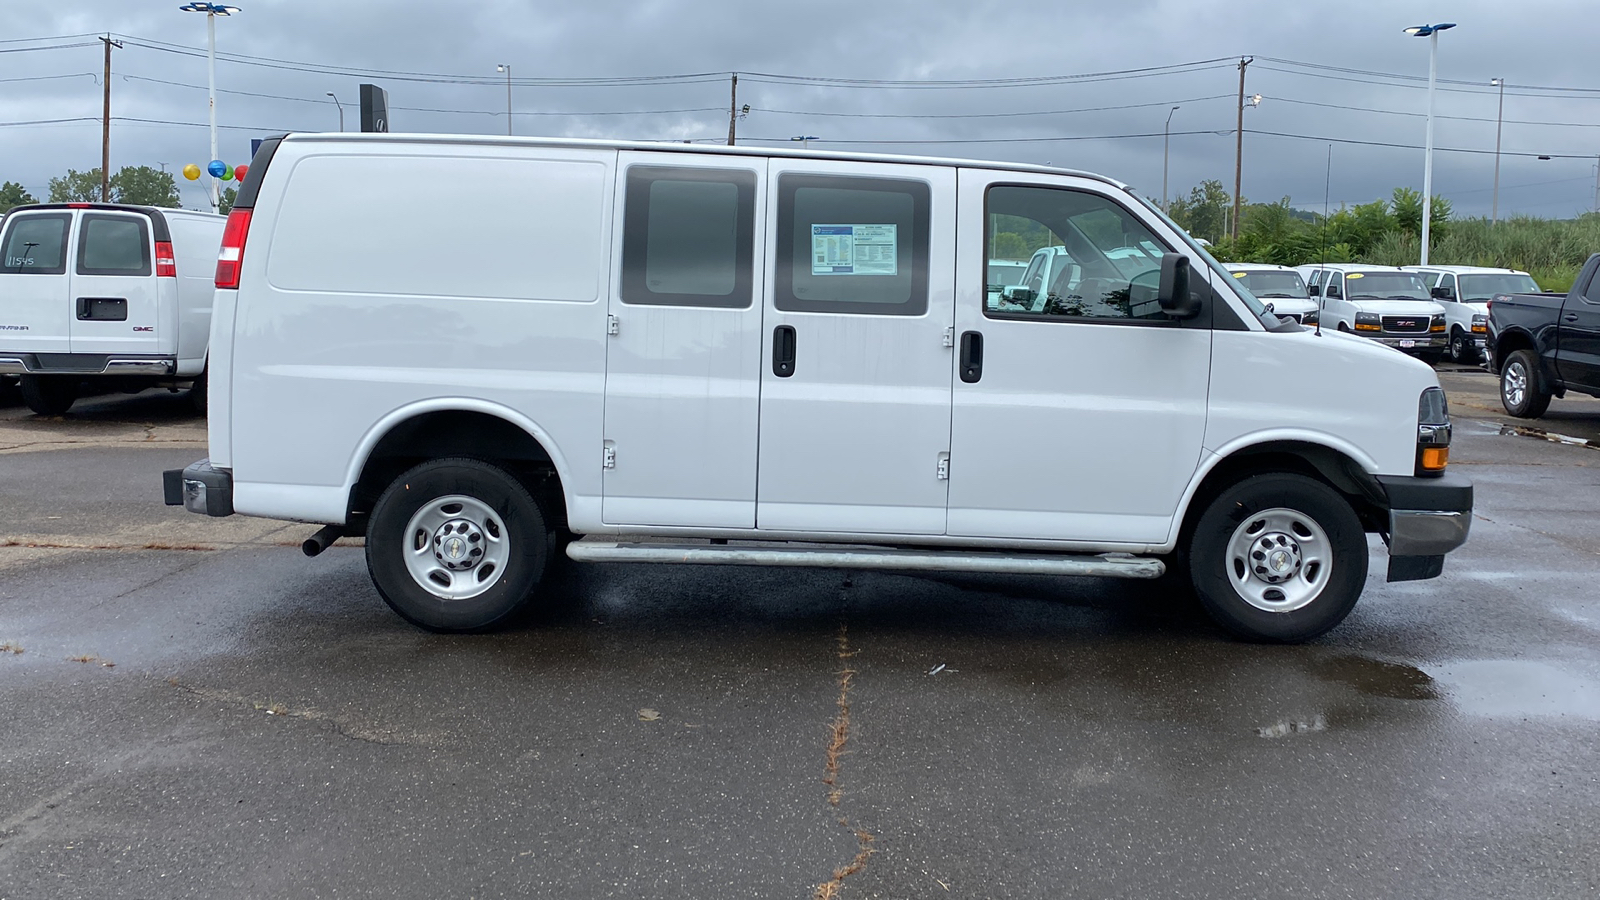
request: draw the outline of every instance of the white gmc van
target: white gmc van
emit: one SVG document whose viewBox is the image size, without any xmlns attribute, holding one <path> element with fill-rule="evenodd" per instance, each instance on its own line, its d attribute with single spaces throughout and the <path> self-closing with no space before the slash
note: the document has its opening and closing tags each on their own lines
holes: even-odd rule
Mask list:
<svg viewBox="0 0 1600 900">
<path fill-rule="evenodd" d="M 196 405 L 204 411 L 206 361 L 213 291 L 212 276 L 225 218 L 210 213 L 112 204 L 71 203 L 30 205 L 11 209 L 0 228 L 0 375 L 20 375 L 23 400 L 38 415 L 60 415 L 74 403 L 84 380 L 99 380 L 115 388 L 135 391 L 159 384 L 192 384 Z"/>
<path fill-rule="evenodd" d="M 374 584 L 397 613 L 429 630 L 487 629 L 536 597 L 551 552 L 580 561 L 788 565 L 1156 578 L 1175 566 L 1221 624 L 1250 639 L 1303 640 L 1335 626 L 1356 602 L 1368 572 L 1367 531 L 1387 539 L 1391 580 L 1432 578 L 1469 531 L 1472 485 L 1445 470 L 1451 424 L 1430 367 L 1368 341 L 1272 317 L 1196 244 L 1123 184 L 1083 172 L 982 162 L 663 144 L 378 134 L 285 136 L 262 144 L 227 225 L 218 265 L 211 367 L 210 459 L 165 474 L 166 502 L 208 515 L 244 514 L 326 524 L 305 546 L 312 555 L 342 534 L 362 534 Z M 986 254 L 995 230 L 1021 230 L 1066 249 L 1078 270 L 1070 301 L 1029 310 L 986 305 Z M 1292 385 L 1340 383 L 1313 403 Z M 434 198 L 419 216 L 412 187 Z"/>
</svg>

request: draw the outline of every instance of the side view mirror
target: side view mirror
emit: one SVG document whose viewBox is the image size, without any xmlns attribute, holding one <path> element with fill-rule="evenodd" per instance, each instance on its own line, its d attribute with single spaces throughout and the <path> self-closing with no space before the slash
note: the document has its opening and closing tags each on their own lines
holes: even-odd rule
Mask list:
<svg viewBox="0 0 1600 900">
<path fill-rule="evenodd" d="M 1187 257 L 1176 253 L 1162 254 L 1158 295 L 1158 301 L 1161 309 L 1170 317 L 1180 319 L 1194 318 L 1201 312 L 1201 303 L 1190 289 L 1191 267 Z"/>
<path fill-rule="evenodd" d="M 1024 304 L 1031 303 L 1035 298 L 1035 292 L 1030 288 L 1023 286 L 1007 286 L 1002 291 L 1002 295 L 1003 299 L 1015 303 L 1020 303 Z"/>
<path fill-rule="evenodd" d="M 1321 289 L 1319 285 L 1310 285 L 1307 289 L 1309 297 L 1320 297 Z"/>
<path fill-rule="evenodd" d="M 1337 298 L 1341 297 L 1341 290 L 1336 286 L 1329 286 L 1327 293 L 1327 297 L 1332 298 Z"/>
<path fill-rule="evenodd" d="M 1454 293 L 1452 289 L 1446 286 L 1434 286 L 1430 291 L 1432 298 L 1440 300 L 1454 300 Z"/>
</svg>

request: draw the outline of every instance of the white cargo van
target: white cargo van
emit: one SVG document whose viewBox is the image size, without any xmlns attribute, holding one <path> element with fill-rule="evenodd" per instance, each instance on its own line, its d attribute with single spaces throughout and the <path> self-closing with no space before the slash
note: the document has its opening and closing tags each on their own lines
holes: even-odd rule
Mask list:
<svg viewBox="0 0 1600 900">
<path fill-rule="evenodd" d="M 1420 274 L 1395 267 L 1345 263 L 1301 265 L 1297 269 L 1306 280 L 1309 293 L 1320 302 L 1321 327 L 1355 334 L 1431 361 L 1441 358 L 1447 346 L 1446 318 L 1443 306 L 1431 298 L 1431 291 Z"/>
<path fill-rule="evenodd" d="M 228 222 L 219 258 L 211 367 L 210 459 L 165 474 L 166 502 L 208 515 L 245 514 L 325 524 L 305 545 L 312 555 L 342 534 L 365 534 L 367 566 L 382 597 L 410 622 L 443 632 L 489 628 L 534 598 L 552 551 L 578 561 L 783 565 L 1090 575 L 1152 579 L 1174 566 L 1223 626 L 1253 639 L 1302 640 L 1334 627 L 1355 603 L 1367 576 L 1367 531 L 1387 538 L 1391 580 L 1433 578 L 1469 531 L 1472 485 L 1446 469 L 1450 428 L 1444 397 L 1429 367 L 1368 341 L 1273 318 L 1195 243 L 1125 185 L 1084 172 L 983 162 L 667 144 L 388 134 L 288 136 L 263 143 Z M 1072 302 L 1040 309 L 990 308 L 985 297 L 991 231 L 1021 221 L 1048 232 L 1077 266 Z M 1288 385 L 1335 383 L 1314 402 Z M 433 201 L 418 215 L 408 186 L 425 187 Z"/>
<path fill-rule="evenodd" d="M 1253 263 L 1226 263 L 1225 267 L 1242 287 L 1270 307 L 1274 315 L 1289 318 L 1296 322 L 1307 325 L 1318 324 L 1320 305 L 1309 297 L 1306 284 L 1299 272 L 1288 266 Z"/>
<path fill-rule="evenodd" d="M 11 209 L 0 228 L 0 375 L 20 375 L 22 395 L 29 408 L 41 415 L 59 415 L 72 406 L 84 381 L 103 380 L 112 388 L 137 391 L 153 385 L 193 383 L 195 403 L 203 410 L 215 258 L 225 219 L 209 213 L 111 204 L 72 203 L 30 205 Z"/>
<path fill-rule="evenodd" d="M 1418 272 L 1429 287 L 1434 298 L 1444 308 L 1449 337 L 1448 354 L 1452 361 L 1463 363 L 1477 362 L 1485 347 L 1489 304 L 1496 295 L 1523 293 L 1539 293 L 1539 287 L 1528 273 L 1514 269 L 1471 266 L 1441 265 L 1437 266 L 1404 266 L 1404 270 Z"/>
</svg>

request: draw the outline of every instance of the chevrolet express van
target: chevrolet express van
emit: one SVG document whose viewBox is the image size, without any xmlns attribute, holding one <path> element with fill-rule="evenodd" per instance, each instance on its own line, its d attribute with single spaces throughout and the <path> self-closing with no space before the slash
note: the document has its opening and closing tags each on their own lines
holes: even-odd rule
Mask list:
<svg viewBox="0 0 1600 900">
<path fill-rule="evenodd" d="M 195 404 L 203 411 L 215 257 L 225 219 L 210 213 L 115 204 L 71 203 L 16 206 L 4 217 L 0 235 L 0 376 L 20 376 L 22 398 L 39 415 L 60 415 L 70 408 L 86 381 L 135 392 L 154 385 L 192 385 Z"/>
<path fill-rule="evenodd" d="M 551 553 L 582 561 L 812 566 L 1184 579 L 1223 626 L 1252 640 L 1299 641 L 1333 628 L 1355 604 L 1367 576 L 1369 531 L 1388 541 L 1390 580 L 1433 578 L 1469 531 L 1472 485 L 1446 468 L 1452 426 L 1432 369 L 1373 342 L 1273 317 L 1188 236 L 1122 183 L 1084 172 L 992 162 L 692 145 L 396 134 L 294 135 L 264 141 L 226 225 L 217 268 L 211 364 L 210 458 L 165 474 L 166 501 L 206 515 L 246 514 L 325 525 L 304 546 L 313 555 L 342 534 L 365 535 L 367 567 L 380 594 L 403 618 L 438 632 L 488 629 L 538 598 Z M 1017 229 L 1062 247 L 1078 269 L 1070 301 L 1027 310 L 986 304 L 986 263 L 996 232 Z M 1287 385 L 1339 383 L 1312 403 Z M 419 216 L 413 186 L 433 198 Z"/>
</svg>

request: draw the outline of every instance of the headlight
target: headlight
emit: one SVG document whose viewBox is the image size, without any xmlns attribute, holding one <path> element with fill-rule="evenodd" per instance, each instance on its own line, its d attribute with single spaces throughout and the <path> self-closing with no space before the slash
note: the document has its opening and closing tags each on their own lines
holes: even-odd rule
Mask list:
<svg viewBox="0 0 1600 900">
<path fill-rule="evenodd" d="M 1313 309 L 1302 315 L 1301 320 L 1303 324 L 1308 324 L 1313 325 L 1319 323 L 1319 310 Z"/>
<path fill-rule="evenodd" d="M 1452 432 L 1446 396 L 1440 387 L 1431 387 L 1424 390 L 1419 398 L 1418 429 L 1415 475 L 1440 475 L 1447 466 Z"/>
<path fill-rule="evenodd" d="M 1355 316 L 1355 331 L 1381 331 L 1382 329 L 1380 316 L 1376 313 L 1364 312 L 1358 312 Z"/>
<path fill-rule="evenodd" d="M 1446 329 L 1445 316 L 1440 314 L 1432 316 L 1430 323 L 1430 332 L 1436 332 L 1443 333 Z"/>
<path fill-rule="evenodd" d="M 1472 316 L 1471 325 L 1471 330 L 1475 333 L 1485 333 L 1486 329 L 1487 317 L 1482 314 L 1476 314 Z"/>
</svg>

